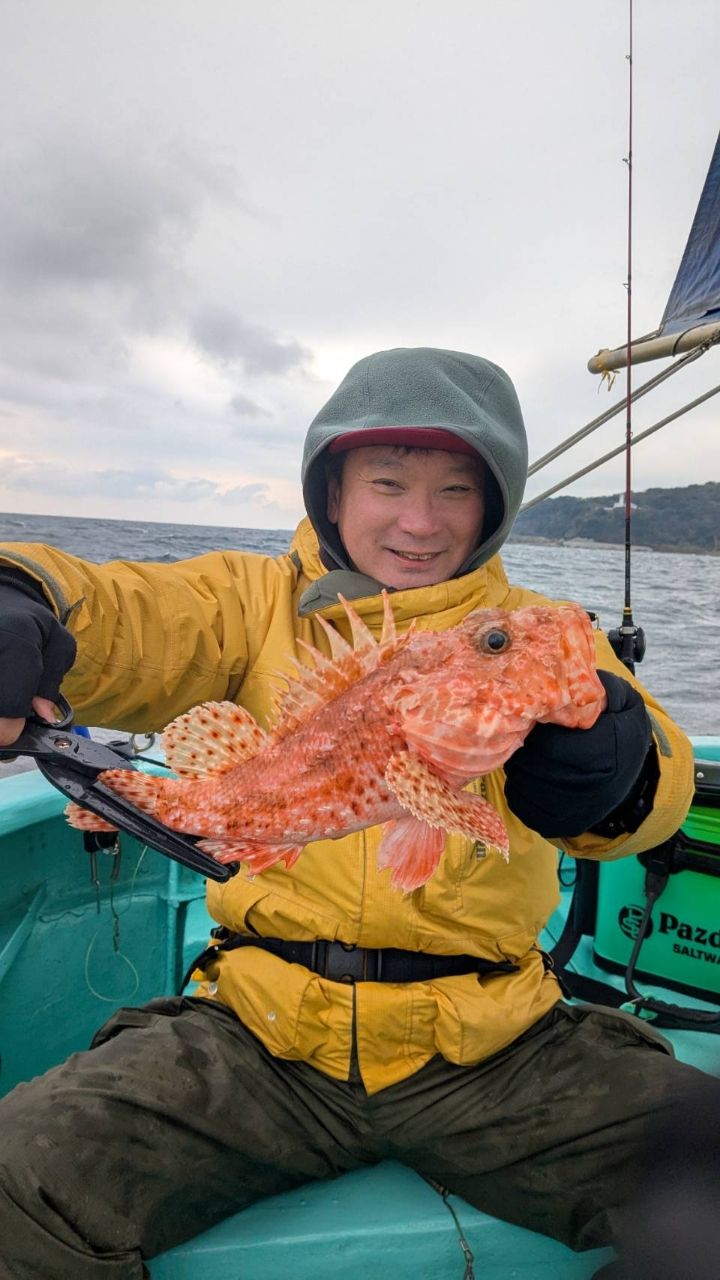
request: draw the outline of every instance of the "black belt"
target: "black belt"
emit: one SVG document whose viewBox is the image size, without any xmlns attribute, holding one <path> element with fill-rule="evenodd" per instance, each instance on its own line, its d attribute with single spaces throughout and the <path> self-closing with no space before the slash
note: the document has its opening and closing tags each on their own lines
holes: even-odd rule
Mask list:
<svg viewBox="0 0 720 1280">
<path fill-rule="evenodd" d="M 349 944 L 320 940 L 312 942 L 298 942 L 272 938 L 234 934 L 221 927 L 212 931 L 215 941 L 194 960 L 183 981 L 183 990 L 195 969 L 203 970 L 222 953 L 244 946 L 256 947 L 267 951 L 290 963 L 297 963 L 330 980 L 351 984 L 361 981 L 404 983 L 469 974 L 516 973 L 519 967 L 510 961 L 496 962 L 469 955 L 436 955 L 390 948 L 368 949 Z"/>
</svg>

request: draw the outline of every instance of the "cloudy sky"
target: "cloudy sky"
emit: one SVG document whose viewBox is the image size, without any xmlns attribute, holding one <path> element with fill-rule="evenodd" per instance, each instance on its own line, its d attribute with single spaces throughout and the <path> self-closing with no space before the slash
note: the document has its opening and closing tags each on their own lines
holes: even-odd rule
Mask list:
<svg viewBox="0 0 720 1280">
<path fill-rule="evenodd" d="M 623 395 L 620 380 L 610 395 L 585 368 L 591 353 L 625 339 L 628 0 L 386 0 L 5 0 L 0 8 L 0 317 L 0 510 L 287 528 L 302 514 L 298 478 L 303 437 L 308 422 L 352 363 L 375 349 L 429 344 L 481 353 L 506 367 L 517 383 L 535 458 Z M 656 328 L 678 266 L 720 124 L 720 22 L 716 0 L 635 0 L 634 332 Z M 720 480 L 720 396 L 636 449 L 636 488 Z M 634 411 L 637 432 L 720 380 L 720 356 L 716 350 Z M 622 417 L 529 484 L 529 497 L 623 439 Z M 620 460 L 574 486 L 577 494 L 617 492 L 623 481 Z M 644 365 L 632 375 L 639 383 L 659 368 Z"/>
</svg>

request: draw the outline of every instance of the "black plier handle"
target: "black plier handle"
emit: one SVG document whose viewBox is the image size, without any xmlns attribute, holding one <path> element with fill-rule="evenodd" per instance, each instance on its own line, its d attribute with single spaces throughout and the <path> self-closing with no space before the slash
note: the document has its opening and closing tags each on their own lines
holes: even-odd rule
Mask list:
<svg viewBox="0 0 720 1280">
<path fill-rule="evenodd" d="M 23 756 L 32 757 L 47 780 L 68 798 L 173 860 L 215 881 L 224 882 L 236 872 L 237 866 L 220 864 L 197 848 L 196 839 L 173 831 L 114 792 L 98 780 L 98 775 L 106 769 L 135 769 L 129 758 L 115 747 L 97 742 L 70 731 L 74 712 L 62 696 L 56 702 L 61 717 L 52 725 L 31 714 L 19 739 L 9 746 L 0 746 L 0 760 Z"/>
</svg>

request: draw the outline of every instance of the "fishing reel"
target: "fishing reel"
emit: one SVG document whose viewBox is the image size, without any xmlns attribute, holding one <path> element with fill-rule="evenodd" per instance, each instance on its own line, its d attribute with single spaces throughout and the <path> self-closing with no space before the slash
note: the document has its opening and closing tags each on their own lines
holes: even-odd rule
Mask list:
<svg viewBox="0 0 720 1280">
<path fill-rule="evenodd" d="M 610 629 L 607 633 L 607 638 L 615 654 L 631 673 L 635 671 L 635 664 L 641 662 L 646 652 L 646 643 L 645 634 L 642 628 L 635 625 L 630 616 L 625 618 L 619 627 Z"/>
</svg>

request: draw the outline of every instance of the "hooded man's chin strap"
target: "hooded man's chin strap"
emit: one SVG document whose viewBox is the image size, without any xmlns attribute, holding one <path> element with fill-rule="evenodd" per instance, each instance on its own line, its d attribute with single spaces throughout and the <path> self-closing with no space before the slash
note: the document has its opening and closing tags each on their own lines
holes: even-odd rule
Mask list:
<svg viewBox="0 0 720 1280">
<path fill-rule="evenodd" d="M 348 569 L 332 570 L 310 584 L 301 597 L 298 608 L 300 616 L 307 616 L 329 606 L 338 604 L 338 596 L 341 595 L 348 600 L 379 596 L 383 589 L 393 593 L 395 588 L 387 587 L 371 577 Z"/>
<path fill-rule="evenodd" d="M 369 576 L 356 571 L 341 563 L 340 567 L 330 567 L 337 564 L 337 557 L 329 553 L 320 542 L 320 559 L 328 571 L 322 576 L 311 582 L 301 596 L 298 607 L 299 616 L 305 617 L 328 607 L 338 604 L 340 595 L 349 601 L 378 596 L 385 590 L 392 593 L 397 589 L 390 587 Z M 299 551 L 295 549 L 289 554 L 299 573 L 303 572 L 303 564 Z"/>
</svg>

